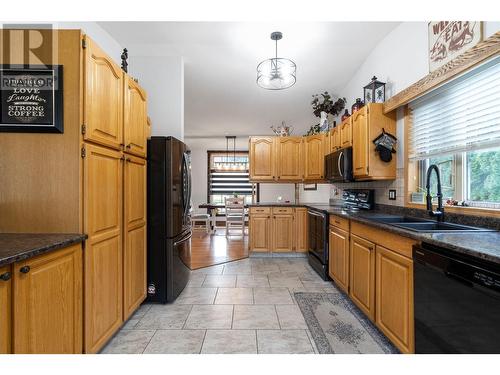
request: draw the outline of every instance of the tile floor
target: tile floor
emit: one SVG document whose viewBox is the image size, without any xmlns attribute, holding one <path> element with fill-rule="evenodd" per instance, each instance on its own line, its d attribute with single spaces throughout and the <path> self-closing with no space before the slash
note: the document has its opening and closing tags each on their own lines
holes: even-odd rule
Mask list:
<svg viewBox="0 0 500 375">
<path fill-rule="evenodd" d="M 324 292 L 337 291 L 332 283 L 323 281 L 308 264 L 306 258 L 248 258 L 241 260 L 193 271 L 188 285 L 175 302 L 167 305 L 145 304 L 140 307 L 102 351 L 102 353 L 162 353 L 166 354 L 189 353 L 280 353 L 286 354 L 303 353 L 317 353 L 316 348 L 303 317 L 293 298 L 293 293 L 299 291 Z"/>
</svg>

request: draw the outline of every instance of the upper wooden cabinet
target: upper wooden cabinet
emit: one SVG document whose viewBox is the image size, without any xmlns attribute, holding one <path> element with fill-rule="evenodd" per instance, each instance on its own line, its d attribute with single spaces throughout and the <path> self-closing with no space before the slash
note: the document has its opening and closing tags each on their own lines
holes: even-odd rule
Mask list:
<svg viewBox="0 0 500 375">
<path fill-rule="evenodd" d="M 331 129 L 329 134 L 330 136 L 330 152 L 334 152 L 340 148 L 342 147 L 341 144 L 341 134 L 340 127 L 336 127 L 332 129 Z"/>
<path fill-rule="evenodd" d="M 341 123 L 340 128 L 340 143 L 342 148 L 352 146 L 352 119 L 353 118 L 349 117 Z"/>
<path fill-rule="evenodd" d="M 125 75 L 124 82 L 124 103 L 123 108 L 124 138 L 125 152 L 137 155 L 142 157 L 146 156 L 146 148 L 148 133 L 148 125 L 146 103 L 146 92 L 130 77 Z"/>
<path fill-rule="evenodd" d="M 414 353 L 414 322 L 413 299 L 413 260 L 381 246 L 377 245 L 376 248 L 376 324 L 382 331 L 403 353 Z"/>
<path fill-rule="evenodd" d="M 146 297 L 146 286 L 147 282 L 146 275 L 147 260 L 146 245 L 146 161 L 141 158 L 137 158 L 128 156 L 125 161 L 124 172 L 124 238 L 123 243 L 124 255 L 123 280 L 124 278 L 123 293 L 124 297 L 123 320 L 127 320 L 134 311 L 136 310 Z"/>
<path fill-rule="evenodd" d="M 302 141 L 302 137 L 276 137 L 276 169 L 277 179 L 281 181 L 301 181 L 303 177 L 303 162 Z"/>
<path fill-rule="evenodd" d="M 329 275 L 341 289 L 348 293 L 349 283 L 349 233 L 333 226 L 330 226 L 329 235 Z"/>
<path fill-rule="evenodd" d="M 358 180 L 373 180 L 396 179 L 396 159 L 395 155 L 390 162 L 385 162 L 381 160 L 378 154 L 375 150 L 376 145 L 372 142 L 382 133 L 383 129 L 392 135 L 396 135 L 396 122 L 395 113 L 383 114 L 383 104 L 375 103 L 370 103 L 354 113 L 351 117 L 352 121 L 353 170 L 354 177 Z"/>
<path fill-rule="evenodd" d="M 84 127 L 83 131 L 85 140 L 94 142 L 117 149 L 120 149 L 123 145 L 123 81 L 124 73 L 101 48 L 88 37 L 84 37 L 85 46 L 84 51 Z"/>
<path fill-rule="evenodd" d="M 267 181 L 275 179 L 275 137 L 250 137 L 249 144 L 250 181 Z"/>
<path fill-rule="evenodd" d="M 0 354 L 8 354 L 12 352 L 11 341 L 11 337 L 12 329 L 11 324 L 12 314 L 11 316 L 12 307 L 11 303 L 12 299 L 12 272 L 10 266 L 3 267 L 0 267 Z"/>
<path fill-rule="evenodd" d="M 375 320 L 375 244 L 355 235 L 351 235 L 350 248 L 350 268 L 349 295 L 354 303 L 373 321 Z"/>
<path fill-rule="evenodd" d="M 14 353 L 59 354 L 82 353 L 82 256 L 81 245 L 79 244 L 17 263 L 13 266 L 13 272 L 15 276 L 14 289 Z"/>
<path fill-rule="evenodd" d="M 322 180 L 324 177 L 324 161 L 325 151 L 324 144 L 325 134 L 318 134 L 310 136 L 304 138 L 304 151 L 305 155 L 304 174 L 304 180 Z"/>
</svg>

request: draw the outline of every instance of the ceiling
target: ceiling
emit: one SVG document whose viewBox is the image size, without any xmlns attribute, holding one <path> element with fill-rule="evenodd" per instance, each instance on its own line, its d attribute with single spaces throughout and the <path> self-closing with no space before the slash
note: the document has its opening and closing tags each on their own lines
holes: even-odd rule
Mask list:
<svg viewBox="0 0 500 375">
<path fill-rule="evenodd" d="M 295 129 L 294 134 L 303 134 L 308 127 L 319 122 L 312 113 L 310 103 L 312 94 L 327 91 L 337 96 L 372 50 L 399 23 L 389 22 L 300 22 L 296 23 L 162 22 L 99 22 L 121 45 L 128 47 L 130 55 L 155 56 L 183 56 L 185 65 L 185 136 L 261 135 L 271 134 L 270 125 L 280 125 L 282 120 Z M 270 38 L 270 33 L 277 30 L 283 32 L 283 39 L 278 42 L 278 56 L 292 59 L 297 65 L 297 83 L 289 89 L 276 91 L 265 90 L 256 85 L 256 67 L 259 62 L 274 55 L 274 43 Z"/>
</svg>

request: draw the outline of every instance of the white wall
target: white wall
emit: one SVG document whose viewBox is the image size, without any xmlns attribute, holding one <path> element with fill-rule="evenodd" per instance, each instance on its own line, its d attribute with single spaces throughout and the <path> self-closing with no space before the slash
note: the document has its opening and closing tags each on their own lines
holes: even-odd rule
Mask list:
<svg viewBox="0 0 500 375">
<path fill-rule="evenodd" d="M 162 135 L 166 136 L 170 135 L 182 140 L 184 139 L 184 62 L 181 56 L 167 57 L 137 56 L 130 56 L 129 61 L 129 74 L 138 79 L 140 84 L 146 91 L 148 95 L 148 114 L 151 118 L 152 130 L 152 135 Z"/>
</svg>

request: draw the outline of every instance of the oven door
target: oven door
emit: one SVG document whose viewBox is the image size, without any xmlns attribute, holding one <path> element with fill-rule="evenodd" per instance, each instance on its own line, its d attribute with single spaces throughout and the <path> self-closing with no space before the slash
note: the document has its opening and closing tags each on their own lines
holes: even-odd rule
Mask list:
<svg viewBox="0 0 500 375">
<path fill-rule="evenodd" d="M 314 211 L 308 209 L 308 249 L 309 253 L 315 256 L 322 264 L 326 264 L 328 260 L 326 253 L 326 240 L 325 242 L 326 235 L 325 226 L 326 228 L 327 215 Z"/>
</svg>

